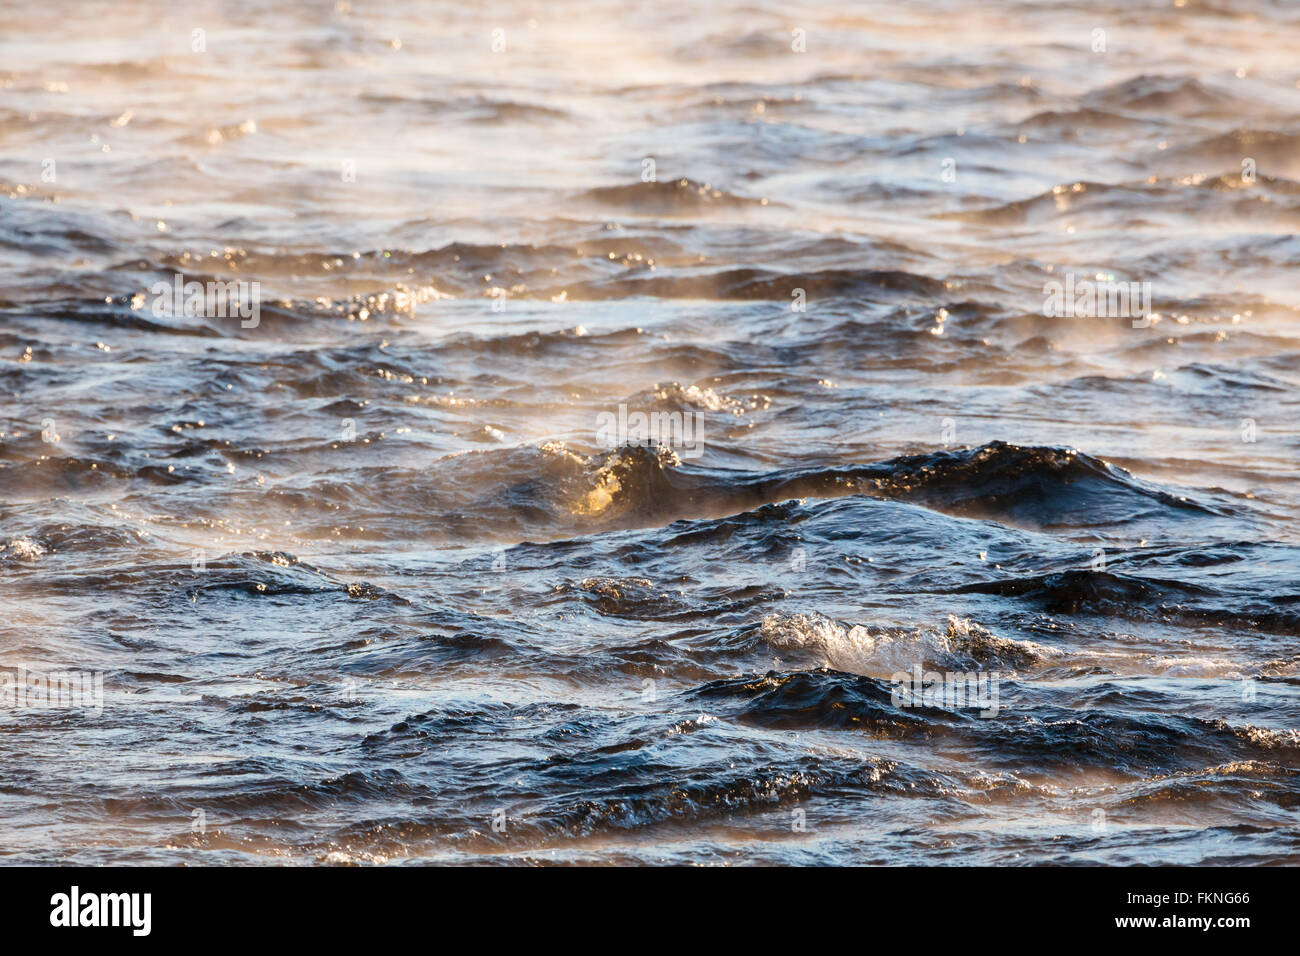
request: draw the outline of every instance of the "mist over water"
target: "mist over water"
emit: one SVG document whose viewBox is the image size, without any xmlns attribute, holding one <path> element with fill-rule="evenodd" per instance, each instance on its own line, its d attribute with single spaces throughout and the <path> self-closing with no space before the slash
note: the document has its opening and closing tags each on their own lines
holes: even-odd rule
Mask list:
<svg viewBox="0 0 1300 956">
<path fill-rule="evenodd" d="M 1061 3 L 519 3 L 57 3 L 36 8 L 3 0 L 0 25 L 0 674 L 99 673 L 100 706 L 39 706 L 0 686 L 0 863 L 1300 863 L 1300 291 L 1300 7 L 1281 0 Z M 995 677 L 996 702 L 900 697 L 899 674 Z M 231 283 L 257 312 L 168 307 L 186 283 Z M 1102 290 L 1066 313 L 1048 303 L 1051 283 Z M 628 421 L 669 423 L 690 441 L 645 442 Z M 1105 293 L 1122 283 L 1150 299 L 1118 314 Z"/>
</svg>

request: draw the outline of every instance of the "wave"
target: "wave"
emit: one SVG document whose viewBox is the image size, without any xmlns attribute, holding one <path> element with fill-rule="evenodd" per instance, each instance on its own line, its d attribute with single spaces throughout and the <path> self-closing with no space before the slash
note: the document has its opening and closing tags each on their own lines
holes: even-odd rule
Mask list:
<svg viewBox="0 0 1300 956">
<path fill-rule="evenodd" d="M 592 188 L 576 196 L 575 200 L 616 207 L 644 215 L 693 215 L 705 210 L 717 208 L 735 209 L 760 208 L 769 205 L 766 199 L 743 196 L 685 178 L 668 181 L 643 182 L 633 184 Z"/>
<path fill-rule="evenodd" d="M 1160 578 L 1087 569 L 1078 569 L 1039 575 L 1019 576 L 962 585 L 952 589 L 950 593 L 981 593 L 1032 601 L 1052 613 L 1074 614 L 1083 611 L 1134 619 L 1178 620 L 1198 626 L 1238 628 L 1300 636 L 1300 607 L 1293 606 L 1299 598 L 1287 595 L 1269 597 L 1252 595 L 1240 589 L 1230 595 L 1210 587 Z"/>
<path fill-rule="evenodd" d="M 1127 216 L 1139 211 L 1146 221 L 1162 215 L 1182 220 L 1192 217 L 1217 219 L 1233 215 L 1252 222 L 1300 222 L 1300 207 L 1295 200 L 1297 184 L 1275 165 L 1248 181 L 1243 179 L 1238 159 L 1235 172 L 1207 175 L 1152 177 L 1142 182 L 1115 184 L 1085 181 L 1060 184 L 1033 197 L 982 208 L 937 214 L 939 218 L 999 227 L 1041 225 L 1067 216 L 1076 222 L 1081 215 L 1109 218 Z M 1235 166 L 1225 162 L 1219 169 Z M 1132 274 L 1146 274 L 1134 269 Z"/>
<path fill-rule="evenodd" d="M 352 465 L 347 479 L 281 481 L 257 492 L 262 506 L 309 516 L 334 502 L 377 532 L 441 521 L 449 534 L 473 527 L 502 534 L 559 533 L 659 525 L 669 521 L 733 515 L 795 499 L 821 499 L 860 495 L 912 503 L 953 516 L 992 520 L 1027 528 L 1120 528 L 1148 521 L 1241 516 L 1241 510 L 1216 492 L 1185 493 L 1144 481 L 1120 468 L 1073 449 L 991 443 L 974 449 L 936 451 L 869 464 L 745 471 L 686 464 L 670 448 L 627 446 L 586 455 L 561 442 L 478 451 L 444 457 L 423 470 Z M 146 459 L 49 457 L 38 436 L 29 435 L 30 459 L 0 466 L 0 489 L 17 496 L 47 493 L 52 485 L 73 494 L 139 481 L 163 485 L 225 481 L 229 452 L 219 439 L 197 438 L 183 468 Z M 702 390 L 697 392 L 656 391 L 656 404 L 664 408 L 713 408 L 708 414 L 734 418 L 746 409 Z M 315 445 L 309 455 L 346 455 L 349 450 L 337 443 Z"/>
<path fill-rule="evenodd" d="M 1252 104 L 1235 95 L 1220 90 L 1216 87 L 1187 75 L 1159 75 L 1143 74 L 1087 92 L 1081 101 L 1091 107 L 1141 113 L 1153 113 L 1161 117 L 1175 116 L 1198 117 L 1207 115 L 1235 116 L 1251 110 Z"/>
<path fill-rule="evenodd" d="M 946 627 L 902 628 L 843 624 L 820 615 L 775 613 L 764 616 L 760 629 L 761 638 L 774 649 L 814 654 L 832 669 L 883 679 L 900 672 L 907 673 L 918 664 L 926 670 L 1001 671 L 1007 677 L 1022 669 L 1036 667 L 1060 653 L 1036 643 L 998 637 L 977 623 L 950 615 Z"/>
<path fill-rule="evenodd" d="M 1209 165 L 1221 169 L 1241 169 L 1243 158 L 1253 159 L 1258 169 L 1271 177 L 1282 177 L 1292 180 L 1300 179 L 1300 133 L 1268 129 L 1237 128 L 1229 132 L 1211 136 L 1184 147 L 1170 149 L 1165 156 L 1165 162 L 1169 163 Z"/>
</svg>

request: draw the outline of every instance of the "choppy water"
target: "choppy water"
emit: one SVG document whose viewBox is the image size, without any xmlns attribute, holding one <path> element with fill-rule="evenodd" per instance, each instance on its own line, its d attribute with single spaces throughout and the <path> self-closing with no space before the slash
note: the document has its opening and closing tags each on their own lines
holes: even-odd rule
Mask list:
<svg viewBox="0 0 1300 956">
<path fill-rule="evenodd" d="M 971 863 L 1300 861 L 1300 487 L 1300 294 L 1300 7 L 1266 0 L 1061 4 L 936 0 L 929 3 L 398 3 L 0 4 L 0 667 L 103 672 L 103 709 L 0 707 L 0 860 L 45 862 L 423 861 Z M 1067 275 L 1150 283 L 1152 319 L 1044 317 L 1044 286 Z M 149 288 L 181 279 L 260 282 L 258 321 L 160 312 Z M 597 423 L 620 406 L 700 423 L 703 451 L 602 446 Z M 997 711 L 900 700 L 892 676 L 915 669 L 999 677 Z"/>
</svg>

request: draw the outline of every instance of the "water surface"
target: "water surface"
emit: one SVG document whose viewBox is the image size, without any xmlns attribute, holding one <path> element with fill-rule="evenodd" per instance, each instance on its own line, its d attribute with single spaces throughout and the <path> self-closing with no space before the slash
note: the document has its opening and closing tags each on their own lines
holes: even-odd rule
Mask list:
<svg viewBox="0 0 1300 956">
<path fill-rule="evenodd" d="M 196 3 L 147 2 L 0 6 L 0 667 L 101 672 L 102 709 L 0 707 L 0 861 L 51 863 L 1296 863 L 1300 798 L 1300 426 L 1300 9 L 1286 1 L 817 3 Z M 1044 286 L 1065 279 L 1150 283 L 1150 316 L 1045 317 Z M 258 321 L 156 310 L 151 285 L 182 280 L 260 283 Z M 997 709 L 899 701 L 894 675 L 915 669 L 999 677 Z M 597 422 L 622 407 L 699 424 L 703 451 L 601 442 Z"/>
</svg>

